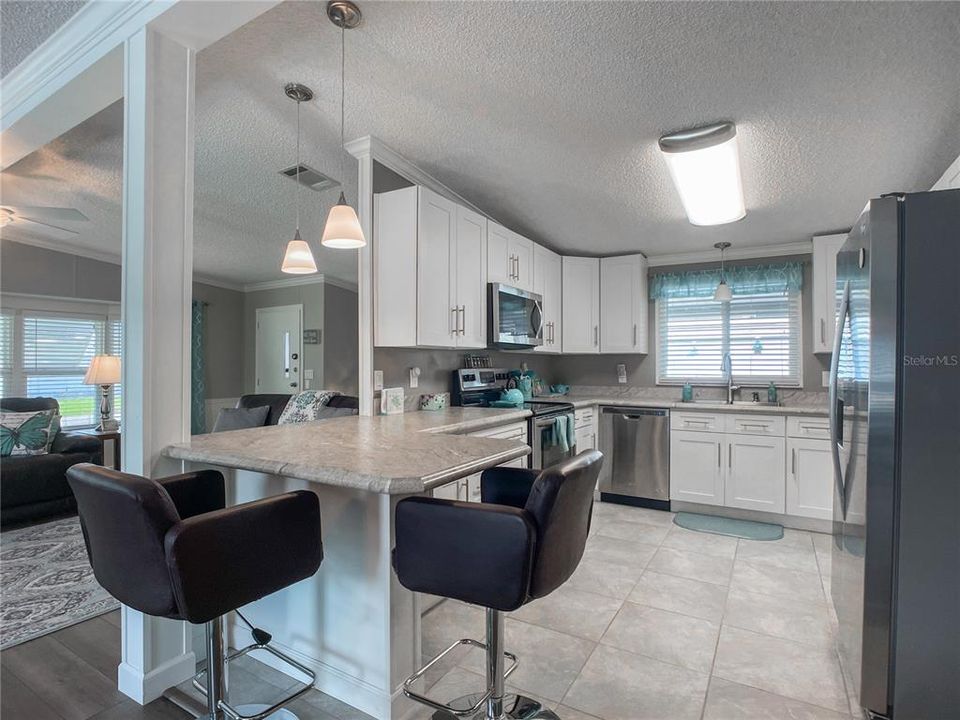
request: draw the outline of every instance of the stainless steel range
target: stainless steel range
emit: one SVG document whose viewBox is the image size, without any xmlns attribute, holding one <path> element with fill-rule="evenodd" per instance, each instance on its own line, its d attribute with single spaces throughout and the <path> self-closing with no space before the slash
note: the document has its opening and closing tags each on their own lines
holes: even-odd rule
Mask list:
<svg viewBox="0 0 960 720">
<path fill-rule="evenodd" d="M 566 450 L 555 440 L 554 421 L 558 416 L 572 415 L 575 407 L 569 402 L 531 400 L 523 404 L 522 408 L 531 411 L 532 415 L 528 420 L 528 440 L 532 450 L 529 461 L 529 467 L 539 469 L 551 466 L 576 454 L 575 441 L 569 443 Z M 463 406 L 490 407 L 491 403 L 499 399 L 509 380 L 509 372 L 504 369 L 471 369 L 455 369 L 453 381 L 453 404 Z"/>
</svg>

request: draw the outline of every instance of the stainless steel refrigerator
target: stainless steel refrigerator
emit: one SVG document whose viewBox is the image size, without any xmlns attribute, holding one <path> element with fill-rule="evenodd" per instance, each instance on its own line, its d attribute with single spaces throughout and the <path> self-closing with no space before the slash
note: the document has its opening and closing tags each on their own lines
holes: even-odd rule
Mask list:
<svg viewBox="0 0 960 720">
<path fill-rule="evenodd" d="M 870 201 L 842 247 L 837 260 L 837 327 L 830 376 L 831 428 L 835 484 L 831 593 L 839 624 L 838 649 L 852 705 L 863 707 L 863 713 L 903 720 L 929 720 L 960 717 L 960 190 L 886 196 Z"/>
</svg>

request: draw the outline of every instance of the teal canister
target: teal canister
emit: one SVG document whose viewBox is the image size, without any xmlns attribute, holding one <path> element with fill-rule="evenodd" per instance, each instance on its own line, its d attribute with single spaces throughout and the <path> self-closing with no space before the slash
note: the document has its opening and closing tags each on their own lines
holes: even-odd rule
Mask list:
<svg viewBox="0 0 960 720">
<path fill-rule="evenodd" d="M 518 389 L 522 392 L 524 400 L 528 401 L 532 399 L 533 393 L 533 379 L 528 375 L 522 375 L 517 381 Z"/>
</svg>

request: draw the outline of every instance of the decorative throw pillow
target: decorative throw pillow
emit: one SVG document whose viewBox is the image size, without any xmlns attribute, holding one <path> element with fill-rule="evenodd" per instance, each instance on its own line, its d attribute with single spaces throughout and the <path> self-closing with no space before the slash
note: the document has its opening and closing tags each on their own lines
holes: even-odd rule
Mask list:
<svg viewBox="0 0 960 720">
<path fill-rule="evenodd" d="M 359 411 L 355 408 L 335 407 L 324 406 L 317 410 L 315 419 L 320 420 L 343 416 L 350 416 L 357 415 Z"/>
<path fill-rule="evenodd" d="M 307 390 L 293 395 L 288 402 L 278 420 L 278 424 L 285 424 L 309 422 L 318 419 L 318 411 L 329 402 L 330 398 L 340 394 L 334 391 L 318 390 Z"/>
<path fill-rule="evenodd" d="M 0 456 L 38 455 L 47 454 L 52 443 L 60 427 L 60 415 L 53 410 L 45 410 L 30 412 L 0 412 Z"/>
<path fill-rule="evenodd" d="M 248 408 L 224 408 L 220 410 L 212 431 L 214 433 L 248 428 L 261 427 L 265 424 L 270 408 L 269 406 Z"/>
</svg>

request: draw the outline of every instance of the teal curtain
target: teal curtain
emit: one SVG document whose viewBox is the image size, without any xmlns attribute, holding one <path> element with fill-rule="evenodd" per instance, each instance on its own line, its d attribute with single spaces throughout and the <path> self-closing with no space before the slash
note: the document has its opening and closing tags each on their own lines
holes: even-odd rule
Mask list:
<svg viewBox="0 0 960 720">
<path fill-rule="evenodd" d="M 791 262 L 776 264 L 750 265 L 727 267 L 725 271 L 726 280 L 734 296 L 802 290 L 802 263 Z M 655 274 L 651 279 L 649 290 L 650 299 L 689 298 L 712 297 L 721 278 L 720 268 L 706 270 Z"/>
<path fill-rule="evenodd" d="M 204 378 L 205 362 L 203 336 L 206 303 L 199 301 L 192 301 L 191 316 L 191 434 L 201 434 L 205 432 L 205 389 Z"/>
</svg>

